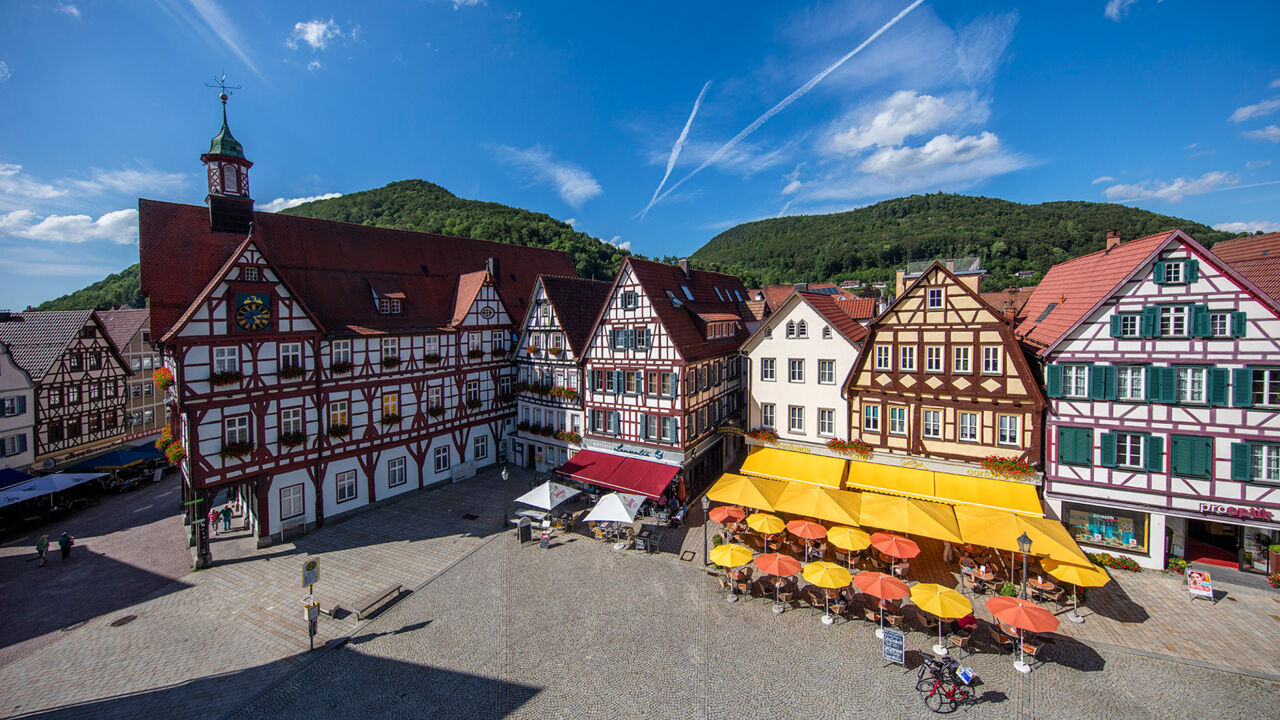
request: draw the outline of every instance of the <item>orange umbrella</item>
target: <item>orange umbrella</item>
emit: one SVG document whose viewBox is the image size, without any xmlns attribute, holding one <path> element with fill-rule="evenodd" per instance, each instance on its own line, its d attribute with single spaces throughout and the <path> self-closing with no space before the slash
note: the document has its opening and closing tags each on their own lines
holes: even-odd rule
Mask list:
<svg viewBox="0 0 1280 720">
<path fill-rule="evenodd" d="M 1019 659 L 1015 664 L 1015 669 L 1024 673 L 1029 672 L 1030 668 L 1023 659 L 1022 631 L 1027 630 L 1034 632 L 1048 632 L 1057 628 L 1059 620 L 1047 609 L 1029 601 L 1011 597 L 999 596 L 987 600 L 986 607 L 998 621 L 1005 623 L 1019 630 Z"/>
<path fill-rule="evenodd" d="M 825 538 L 827 531 L 825 527 L 817 523 L 804 520 L 794 520 L 786 524 L 786 529 L 793 534 L 799 537 L 813 540 Z"/>
<path fill-rule="evenodd" d="M 710 519 L 718 523 L 725 524 L 742 521 L 745 517 L 745 512 L 740 508 L 734 506 L 727 505 L 723 506 L 719 506 L 711 510 L 709 515 Z"/>
<path fill-rule="evenodd" d="M 755 564 L 765 574 L 776 576 L 792 576 L 800 572 L 802 568 L 800 561 L 780 553 L 759 554 L 755 559 Z"/>
<path fill-rule="evenodd" d="M 892 557 L 905 559 L 917 556 L 921 550 L 915 542 L 897 535 L 883 532 L 875 532 L 870 537 L 871 545 L 882 552 Z"/>
<path fill-rule="evenodd" d="M 853 585 L 863 592 L 883 600 L 888 599 L 899 599 L 910 595 L 910 588 L 900 580 L 885 574 L 877 572 L 863 572 L 853 578 Z M 883 638 L 883 619 L 884 613 L 880 611 L 880 627 L 876 633 L 876 637 Z"/>
</svg>

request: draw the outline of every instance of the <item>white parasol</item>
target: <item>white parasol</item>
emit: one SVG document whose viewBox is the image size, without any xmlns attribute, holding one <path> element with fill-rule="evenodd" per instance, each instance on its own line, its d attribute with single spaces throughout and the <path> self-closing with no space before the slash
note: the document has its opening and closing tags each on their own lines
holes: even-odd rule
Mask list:
<svg viewBox="0 0 1280 720">
<path fill-rule="evenodd" d="M 551 510 L 562 502 L 580 493 L 580 491 L 570 487 L 553 482 L 546 482 L 516 499 L 516 502 L 528 505 L 545 510 Z"/>
<path fill-rule="evenodd" d="M 633 522 L 646 498 L 640 495 L 620 493 L 615 492 L 604 495 L 584 519 L 587 522 Z"/>
</svg>

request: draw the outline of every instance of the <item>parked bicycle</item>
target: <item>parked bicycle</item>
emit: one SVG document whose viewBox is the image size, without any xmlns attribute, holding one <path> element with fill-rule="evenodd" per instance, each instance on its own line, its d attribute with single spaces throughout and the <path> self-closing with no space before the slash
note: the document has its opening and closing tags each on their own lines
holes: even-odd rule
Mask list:
<svg viewBox="0 0 1280 720">
<path fill-rule="evenodd" d="M 925 656 L 924 661 L 918 671 L 918 680 L 916 688 L 925 704 L 933 713 L 953 713 L 960 705 L 972 702 L 973 698 L 966 680 L 959 676 L 960 666 L 954 659 L 947 657 L 941 659 Z"/>
</svg>

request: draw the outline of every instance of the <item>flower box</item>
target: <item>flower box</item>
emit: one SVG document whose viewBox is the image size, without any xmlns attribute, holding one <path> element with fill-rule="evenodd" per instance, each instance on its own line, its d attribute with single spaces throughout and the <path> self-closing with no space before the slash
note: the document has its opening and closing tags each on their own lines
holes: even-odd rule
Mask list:
<svg viewBox="0 0 1280 720">
<path fill-rule="evenodd" d="M 182 444 L 175 442 L 168 446 L 165 451 L 165 455 L 168 461 L 172 464 L 178 464 L 187 457 L 186 451 Z"/>
<path fill-rule="evenodd" d="M 863 457 L 870 454 L 872 450 L 871 446 L 866 443 L 859 440 L 848 441 L 838 438 L 832 438 L 825 443 L 826 447 L 834 452 L 849 455 L 856 455 Z"/>
<path fill-rule="evenodd" d="M 560 386 L 555 386 L 550 388 L 548 392 L 550 396 L 568 400 L 577 400 L 580 396 L 577 390 L 572 389 Z"/>
<path fill-rule="evenodd" d="M 1096 564 L 1105 567 L 1124 570 L 1132 572 L 1141 572 L 1141 568 L 1136 561 L 1128 557 L 1112 555 L 1107 553 L 1100 553 L 1094 554 L 1086 553 L 1090 560 Z"/>
<path fill-rule="evenodd" d="M 1185 574 L 1187 567 L 1187 561 L 1180 557 L 1171 557 L 1167 559 L 1166 568 L 1169 572 L 1181 575 Z"/>
<path fill-rule="evenodd" d="M 432 406 L 427 409 L 427 414 L 434 418 L 439 418 L 445 414 L 445 409 L 440 406 Z"/>
<path fill-rule="evenodd" d="M 541 349 L 538 345 L 529 345 L 526 349 L 530 355 L 536 355 Z"/>
<path fill-rule="evenodd" d="M 218 386 L 238 383 L 243 380 L 243 373 L 237 370 L 228 371 L 215 372 L 210 375 L 210 381 L 213 386 Z"/>
<path fill-rule="evenodd" d="M 157 449 L 163 452 L 175 443 L 170 426 L 167 426 L 162 429 L 159 437 L 154 444 Z"/>
<path fill-rule="evenodd" d="M 224 459 L 236 458 L 242 459 L 250 454 L 254 448 L 253 442 L 237 442 L 235 443 L 229 443 L 223 446 L 219 452 L 220 457 Z"/>
<path fill-rule="evenodd" d="M 554 436 L 556 439 L 573 443 L 581 443 L 582 438 L 580 434 L 572 431 L 557 431 Z"/>
<path fill-rule="evenodd" d="M 382 367 L 387 368 L 393 368 L 398 367 L 401 361 L 399 357 L 386 357 L 381 360 Z"/>
<path fill-rule="evenodd" d="M 499 403 L 505 405 L 513 403 L 515 400 L 515 395 L 511 393 L 501 393 L 496 398 Z"/>
<path fill-rule="evenodd" d="M 441 355 L 434 353 L 429 353 L 424 356 L 424 361 L 428 364 L 439 364 L 441 361 Z"/>
<path fill-rule="evenodd" d="M 343 438 L 350 434 L 350 426 L 346 424 L 334 424 L 329 426 L 327 433 L 331 438 Z"/>
<path fill-rule="evenodd" d="M 983 468 L 998 474 L 1016 476 L 1031 475 L 1036 471 L 1031 464 L 1024 460 L 991 455 L 984 458 L 980 463 Z"/>
<path fill-rule="evenodd" d="M 772 444 L 778 442 L 778 435 L 776 431 L 772 429 L 762 427 L 754 429 L 747 433 L 748 437 L 768 443 Z"/>
<path fill-rule="evenodd" d="M 306 439 L 306 434 L 302 432 L 294 432 L 290 433 L 284 433 L 280 435 L 279 440 L 281 446 L 291 448 L 302 445 Z"/>
<path fill-rule="evenodd" d="M 295 365 L 280 367 L 277 374 L 281 379 L 290 380 L 303 377 L 306 373 L 306 371 L 303 367 Z"/>
<path fill-rule="evenodd" d="M 483 350 L 479 349 L 472 349 L 467 352 L 467 357 L 472 360 L 483 358 L 485 354 Z"/>
<path fill-rule="evenodd" d="M 548 353 L 554 356 L 559 357 L 563 352 L 563 348 L 559 347 L 552 347 L 548 349 Z"/>
<path fill-rule="evenodd" d="M 350 373 L 353 369 L 353 363 L 346 361 L 340 361 L 332 364 L 331 367 L 332 374 L 343 374 Z"/>
<path fill-rule="evenodd" d="M 521 421 L 517 423 L 517 431 L 530 431 L 531 427 L 530 423 L 526 421 Z"/>
<path fill-rule="evenodd" d="M 477 399 L 470 399 L 465 401 L 465 406 L 469 409 L 476 409 L 480 408 L 483 404 L 481 400 Z"/>
<path fill-rule="evenodd" d="M 490 355 L 496 357 L 505 356 L 506 352 L 505 348 L 497 347 L 493 347 L 489 352 Z"/>
<path fill-rule="evenodd" d="M 555 431 L 553 427 L 549 426 L 539 426 L 537 429 L 537 434 L 541 436 L 550 437 L 554 435 Z"/>
<path fill-rule="evenodd" d="M 173 386 L 175 379 L 172 372 L 166 368 L 158 368 L 153 373 L 153 380 L 157 388 L 162 392 Z"/>
<path fill-rule="evenodd" d="M 382 425 L 391 425 L 398 424 L 402 419 L 400 415 L 396 413 L 384 413 L 380 421 Z"/>
<path fill-rule="evenodd" d="M 1276 572 L 1268 576 L 1268 583 L 1274 588 L 1280 589 L 1280 572 Z"/>
</svg>

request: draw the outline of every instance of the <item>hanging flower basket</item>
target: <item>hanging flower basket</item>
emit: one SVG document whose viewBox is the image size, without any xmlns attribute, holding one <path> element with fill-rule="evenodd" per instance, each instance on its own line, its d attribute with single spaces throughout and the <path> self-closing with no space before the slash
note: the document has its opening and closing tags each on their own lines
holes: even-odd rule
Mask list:
<svg viewBox="0 0 1280 720">
<path fill-rule="evenodd" d="M 240 371 L 236 370 L 211 373 L 210 381 L 213 386 L 217 386 L 233 384 L 241 382 L 244 376 Z"/>
<path fill-rule="evenodd" d="M 249 455 L 254 449 L 254 444 L 251 442 L 237 442 L 224 445 L 219 452 L 220 457 L 224 459 L 236 458 L 242 459 Z"/>
<path fill-rule="evenodd" d="M 350 426 L 346 424 L 335 424 L 328 427 L 327 434 L 333 438 L 343 438 L 350 434 Z"/>
<path fill-rule="evenodd" d="M 428 415 L 434 418 L 439 418 L 445 414 L 445 409 L 440 406 L 432 406 L 427 409 Z"/>
<path fill-rule="evenodd" d="M 154 444 L 157 449 L 163 452 L 167 450 L 175 441 L 170 427 L 166 426 L 161 430 L 160 437 L 156 440 Z"/>
<path fill-rule="evenodd" d="M 563 348 L 559 347 L 552 347 L 547 350 L 552 355 L 558 357 L 563 353 Z"/>
<path fill-rule="evenodd" d="M 429 353 L 424 356 L 424 361 L 428 364 L 436 364 L 440 363 L 441 359 L 441 355 L 434 353 Z"/>
<path fill-rule="evenodd" d="M 1036 471 L 1031 464 L 1024 460 L 991 455 L 984 458 L 980 463 L 983 468 L 998 474 L 1014 476 L 1023 476 L 1032 474 Z"/>
<path fill-rule="evenodd" d="M 483 404 L 481 400 L 477 399 L 469 399 L 464 403 L 467 408 L 472 410 L 480 408 Z"/>
<path fill-rule="evenodd" d="M 281 379 L 290 380 L 300 378 L 306 374 L 306 370 L 302 367 L 297 365 L 289 365 L 279 368 L 278 375 Z"/>
<path fill-rule="evenodd" d="M 762 427 L 754 429 L 747 433 L 748 437 L 768 443 L 773 444 L 777 442 L 779 437 L 776 431 L 772 429 Z"/>
<path fill-rule="evenodd" d="M 381 365 L 385 368 L 393 368 L 398 367 L 401 361 L 399 357 L 386 357 L 381 360 Z"/>
<path fill-rule="evenodd" d="M 306 434 L 302 432 L 293 432 L 281 434 L 279 440 L 282 447 L 292 448 L 302 445 L 306 439 Z"/>
<path fill-rule="evenodd" d="M 536 355 L 541 349 L 538 345 L 532 344 L 526 347 L 527 352 L 531 355 Z"/>
<path fill-rule="evenodd" d="M 549 389 L 549 393 L 551 396 L 567 400 L 576 400 L 580 397 L 578 391 L 570 388 L 559 386 L 554 386 Z"/>
<path fill-rule="evenodd" d="M 339 361 L 341 362 L 336 362 L 331 365 L 331 370 L 333 374 L 343 374 L 350 373 L 353 369 L 353 363 L 346 361 Z"/>
<path fill-rule="evenodd" d="M 391 425 L 398 424 L 402 419 L 401 415 L 394 413 L 387 413 L 382 416 L 380 423 L 383 425 Z"/>
<path fill-rule="evenodd" d="M 183 461 L 187 456 L 185 448 L 179 443 L 175 442 L 167 447 L 165 451 L 165 456 L 170 463 L 176 465 Z"/>
<path fill-rule="evenodd" d="M 557 431 L 554 436 L 556 439 L 576 444 L 581 443 L 582 438 L 580 434 L 572 431 Z"/>
<path fill-rule="evenodd" d="M 153 380 L 157 388 L 162 392 L 174 385 L 175 379 L 173 374 L 168 368 L 158 368 L 153 373 Z"/>
<path fill-rule="evenodd" d="M 468 359 L 479 359 L 484 357 L 484 351 L 480 349 L 476 348 L 477 349 L 470 349 L 467 354 Z"/>
<path fill-rule="evenodd" d="M 871 446 L 860 440 L 848 441 L 838 438 L 832 438 L 825 443 L 826 447 L 834 452 L 862 457 L 869 455 L 872 451 Z"/>
</svg>

